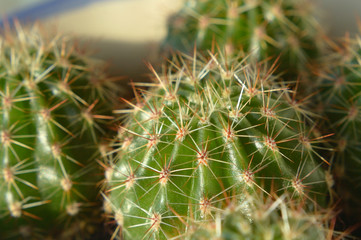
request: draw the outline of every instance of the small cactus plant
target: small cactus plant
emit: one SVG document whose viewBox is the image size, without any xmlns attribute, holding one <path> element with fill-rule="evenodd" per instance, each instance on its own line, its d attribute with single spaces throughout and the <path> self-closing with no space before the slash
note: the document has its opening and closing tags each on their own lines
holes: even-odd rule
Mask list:
<svg viewBox="0 0 361 240">
<path fill-rule="evenodd" d="M 272 192 L 277 194 L 288 192 L 294 201 L 304 202 L 306 209 L 314 211 L 321 205 L 325 205 L 328 188 L 321 165 L 327 161 L 317 154 L 316 149 L 322 138 L 313 136 L 313 128 L 309 128 L 305 122 L 307 118 L 307 112 L 293 100 L 291 92 L 285 87 L 276 84 L 271 74 L 274 69 L 268 70 L 266 66 L 246 63 L 210 54 L 210 58 L 200 57 L 179 57 L 180 63 L 170 62 L 171 67 L 162 75 L 155 74 L 156 81 L 153 88 L 144 92 L 144 99 L 137 97 L 138 102 L 130 104 L 133 108 L 124 127 L 120 127 L 119 134 L 105 166 L 105 175 L 108 188 L 105 193 L 106 209 L 118 225 L 113 238 L 122 235 L 127 239 L 168 239 L 178 236 L 184 232 L 189 220 L 202 221 L 212 218 L 212 209 L 223 207 L 230 195 L 237 195 L 240 200 L 245 193 L 252 194 L 260 189 L 271 198 Z"/>
<path fill-rule="evenodd" d="M 311 3 L 306 0 L 282 0 L 278 1 L 268 0 L 187 0 L 183 8 L 179 13 L 171 17 L 168 26 L 168 34 L 164 44 L 166 49 L 169 48 L 187 52 L 192 51 L 195 44 L 197 49 L 205 51 L 213 49 L 215 44 L 221 48 L 225 48 L 229 54 L 233 54 L 237 55 L 241 49 L 250 54 L 257 60 L 263 60 L 269 57 L 276 57 L 281 55 L 278 71 L 286 71 L 293 76 L 299 74 L 300 70 L 304 70 L 308 60 L 317 57 L 322 49 L 321 32 L 316 19 Z"/>
<path fill-rule="evenodd" d="M 97 205 L 97 192 L 96 184 L 100 177 L 95 161 L 89 161 L 97 156 L 100 135 L 107 131 L 103 123 L 110 121 L 111 96 L 113 95 L 111 83 L 107 82 L 99 63 L 90 59 L 78 50 L 67 36 L 57 36 L 48 39 L 36 23 L 31 29 L 25 29 L 15 22 L 16 31 L 8 30 L 0 40 L 0 182 L 0 230 L 2 239 L 41 239 L 54 235 L 58 239 L 70 239 L 79 234 L 80 239 L 84 239 L 83 231 L 91 233 L 95 230 L 88 224 L 97 212 L 91 207 Z"/>
</svg>

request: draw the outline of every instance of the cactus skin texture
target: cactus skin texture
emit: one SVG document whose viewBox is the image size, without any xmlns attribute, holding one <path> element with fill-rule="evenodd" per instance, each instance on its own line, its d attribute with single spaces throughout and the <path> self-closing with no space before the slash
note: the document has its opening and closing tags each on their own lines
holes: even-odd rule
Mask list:
<svg viewBox="0 0 361 240">
<path fill-rule="evenodd" d="M 97 154 L 101 134 L 105 134 L 104 124 L 112 118 L 107 115 L 110 111 L 111 83 L 106 83 L 101 64 L 90 59 L 83 53 L 76 49 L 76 45 L 66 36 L 46 37 L 37 24 L 28 29 L 15 22 L 15 31 L 7 30 L 0 40 L 0 185 L 0 225 L 1 239 L 42 239 L 46 237 L 50 239 L 52 234 L 56 239 L 86 239 L 85 233 L 93 234 L 94 229 L 90 222 L 96 218 L 96 213 L 93 209 L 99 202 L 97 198 L 98 193 L 96 184 L 99 179 L 99 168 L 94 160 Z"/>
<path fill-rule="evenodd" d="M 153 88 L 145 93 L 144 100 L 137 96 L 138 103 L 130 103 L 133 108 L 124 127 L 120 127 L 118 139 L 115 144 L 115 154 L 109 156 L 105 173 L 108 189 L 105 194 L 106 204 L 118 225 L 113 238 L 123 234 L 126 239 L 169 239 L 183 233 L 189 220 L 201 221 L 212 218 L 211 209 L 215 207 L 220 208 L 230 195 L 236 195 L 241 199 L 245 192 L 251 193 L 260 189 L 266 194 L 289 192 L 293 200 L 304 202 L 306 208 L 313 210 L 326 203 L 327 187 L 321 161 L 315 150 L 322 137 L 317 139 L 312 136 L 312 129 L 307 128 L 304 120 L 308 113 L 292 100 L 292 94 L 284 87 L 276 85 L 272 76 L 266 66 L 226 60 L 221 53 L 219 57 L 211 54 L 209 59 L 202 57 L 180 57 L 180 63 L 175 63 L 162 75 L 155 74 L 156 81 Z"/>
<path fill-rule="evenodd" d="M 205 50 L 212 49 L 215 44 L 222 48 L 228 49 L 228 53 L 238 53 L 240 49 L 252 55 L 255 59 L 262 60 L 268 57 L 276 57 L 281 55 L 279 71 L 285 71 L 293 76 L 294 73 L 302 73 L 306 66 L 308 60 L 316 58 L 322 50 L 321 31 L 316 19 L 312 5 L 308 0 L 282 0 L 278 1 L 268 0 L 188 0 L 182 10 L 177 14 L 170 18 L 168 29 L 168 34 L 164 44 L 166 49 L 169 48 L 187 52 L 187 53 L 193 50 L 195 43 L 198 50 Z"/>
<path fill-rule="evenodd" d="M 224 209 L 213 209 L 215 218 L 204 222 L 192 222 L 188 231 L 178 239 L 193 240 L 232 240 L 236 239 L 253 240 L 270 240 L 275 239 L 282 240 L 327 239 L 336 233 L 326 225 L 331 216 L 330 212 L 307 213 L 300 205 L 295 204 L 284 195 L 275 199 L 268 198 L 265 200 L 260 199 L 260 195 L 249 195 L 245 194 L 245 198 L 238 203 L 232 202 Z"/>
<path fill-rule="evenodd" d="M 343 47 L 337 46 L 337 52 L 332 56 L 327 56 L 328 59 L 332 59 L 332 62 L 327 61 L 327 67 L 320 75 L 321 82 L 319 86 L 320 90 L 319 99 L 320 104 L 324 117 L 327 121 L 328 131 L 336 133 L 333 137 L 333 146 L 335 150 L 332 162 L 332 172 L 335 177 L 335 190 L 342 203 L 341 207 L 343 219 L 341 223 L 350 226 L 354 225 L 358 227 L 357 235 L 361 238 L 361 230 L 359 227 L 361 223 L 361 187 L 360 183 L 361 177 L 361 133 L 360 129 L 361 119 L 361 89 L 360 85 L 361 81 L 361 41 L 360 36 L 352 39 L 345 39 Z"/>
</svg>

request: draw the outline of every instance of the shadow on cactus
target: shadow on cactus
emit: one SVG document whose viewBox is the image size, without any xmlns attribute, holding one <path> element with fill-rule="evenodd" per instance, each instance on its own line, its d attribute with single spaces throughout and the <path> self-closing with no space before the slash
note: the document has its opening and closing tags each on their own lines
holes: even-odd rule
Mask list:
<svg viewBox="0 0 361 240">
<path fill-rule="evenodd" d="M 120 127 L 118 136 L 114 144 L 114 149 L 106 160 L 105 174 L 108 187 L 104 194 L 106 209 L 118 225 L 112 239 L 120 239 L 121 234 L 127 239 L 169 239 L 176 238 L 185 232 L 190 221 L 202 222 L 213 218 L 212 209 L 223 207 L 232 196 L 240 200 L 246 195 L 261 191 L 270 198 L 287 192 L 293 201 L 304 204 L 306 209 L 314 211 L 326 205 L 328 189 L 322 165 L 328 162 L 316 152 L 324 136 L 315 136 L 315 124 L 305 122 L 309 117 L 307 111 L 293 101 L 293 93 L 284 86 L 277 83 L 272 75 L 274 69 L 266 64 L 248 64 L 246 58 L 243 62 L 232 61 L 220 54 L 208 57 L 196 56 L 194 58 L 186 56 L 176 58 L 175 62 L 170 62 L 162 74 L 157 74 L 154 70 L 154 82 L 149 90 L 140 90 L 135 103 L 129 103 L 132 107 L 125 125 Z"/>
<path fill-rule="evenodd" d="M 105 78 L 101 63 L 86 57 L 69 37 L 56 35 L 48 38 L 37 24 L 25 29 L 16 22 L 14 31 L 7 29 L 0 40 L 0 138 L 1 145 L 0 156 L 0 225 L 1 237 L 7 239 L 42 239 L 53 234 L 56 239 L 85 239 L 87 235 L 95 231 L 94 226 L 100 222 L 93 219 L 99 214 L 93 207 L 98 205 L 96 184 L 100 177 L 97 165 L 92 159 L 98 155 L 98 144 L 102 135 L 108 131 L 105 125 L 111 122 L 111 102 L 116 88 Z"/>
</svg>

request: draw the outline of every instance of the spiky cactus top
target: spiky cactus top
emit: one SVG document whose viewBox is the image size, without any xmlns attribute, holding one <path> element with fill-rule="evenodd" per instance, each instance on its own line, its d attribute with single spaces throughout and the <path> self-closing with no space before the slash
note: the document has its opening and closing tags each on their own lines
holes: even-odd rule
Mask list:
<svg viewBox="0 0 361 240">
<path fill-rule="evenodd" d="M 264 66 L 249 65 L 244 62 L 228 62 L 222 57 L 211 55 L 210 59 L 200 57 L 190 58 L 181 58 L 180 64 L 174 63 L 165 75 L 155 75 L 157 81 L 149 92 L 144 92 L 144 99 L 137 98 L 125 127 L 120 127 L 118 143 L 115 147 L 115 157 L 110 157 L 106 171 L 106 179 L 109 187 L 105 196 L 107 209 L 111 212 L 118 225 L 114 238 L 120 231 L 128 239 L 168 239 L 182 233 L 189 221 L 201 221 L 212 217 L 211 211 L 212 207 L 221 207 L 227 200 L 230 195 L 236 195 L 241 199 L 245 191 L 250 192 L 260 189 L 269 196 L 275 193 L 290 192 L 293 199 L 307 202 L 306 207 L 313 209 L 317 208 L 317 203 L 324 204 L 327 191 L 324 174 L 321 167 L 322 162 L 315 151 L 319 139 L 313 136 L 312 130 L 307 127 L 304 121 L 307 114 L 293 99 L 291 93 L 284 87 L 273 85 L 273 78 Z"/>
<path fill-rule="evenodd" d="M 0 185 L 0 226 L 1 238 L 18 237 L 22 239 L 41 239 L 56 229 L 56 239 L 60 239 L 61 224 L 66 228 L 65 238 L 70 239 L 70 232 L 81 233 L 91 214 L 86 208 L 93 206 L 97 193 L 95 185 L 99 178 L 94 168 L 97 164 L 88 161 L 96 156 L 100 133 L 104 134 L 102 122 L 111 119 L 102 113 L 109 114 L 111 91 L 100 68 L 77 49 L 68 37 L 58 36 L 47 39 L 37 24 L 25 31 L 17 22 L 15 33 L 7 31 L 0 39 Z"/>
<path fill-rule="evenodd" d="M 212 48 L 215 44 L 222 48 L 228 49 L 228 53 L 233 53 L 237 54 L 241 49 L 251 54 L 257 59 L 265 59 L 268 57 L 276 57 L 281 54 L 280 67 L 278 70 L 287 72 L 293 74 L 297 71 L 305 68 L 306 61 L 310 58 L 314 58 L 319 53 L 322 43 L 320 40 L 321 32 L 312 9 L 312 4 L 307 0 L 188 0 L 181 11 L 170 19 L 167 37 L 165 41 L 165 46 L 188 52 L 194 49 L 194 43 L 198 49 L 206 51 Z"/>
<path fill-rule="evenodd" d="M 350 224 L 361 224 L 361 186 L 360 182 L 361 178 L 361 129 L 360 131 L 361 118 L 361 37 L 352 39 L 346 39 L 344 47 L 338 47 L 336 54 L 327 57 L 334 60 L 331 62 L 327 60 L 327 66 L 320 76 L 321 81 L 319 87 L 320 88 L 319 103 L 323 110 L 324 117 L 328 122 L 324 125 L 328 127 L 327 131 L 336 133 L 333 137 L 334 142 L 335 154 L 332 166 L 334 175 L 336 179 L 336 190 L 343 203 L 343 213 L 346 215 L 344 221 Z M 361 238 L 361 230 L 358 233 Z"/>
</svg>

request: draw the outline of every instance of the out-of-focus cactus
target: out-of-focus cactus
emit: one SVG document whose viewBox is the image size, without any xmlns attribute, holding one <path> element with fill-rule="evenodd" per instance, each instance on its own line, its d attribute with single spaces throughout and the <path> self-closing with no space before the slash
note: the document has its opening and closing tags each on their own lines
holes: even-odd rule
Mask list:
<svg viewBox="0 0 361 240">
<path fill-rule="evenodd" d="M 327 239 L 333 235 L 333 231 L 328 225 L 328 221 L 332 216 L 332 212 L 321 212 L 309 213 L 305 211 L 301 205 L 296 205 L 287 199 L 285 194 L 275 200 L 269 198 L 262 200 L 262 194 L 258 195 L 252 194 L 253 195 L 244 194 L 244 198 L 240 201 L 236 202 L 230 200 L 228 206 L 223 209 L 214 209 L 214 218 L 207 221 L 200 222 L 195 221 L 190 223 L 187 232 L 183 235 L 175 239 L 198 240 L 232 240 L 236 239 L 255 240 L 266 240 L 277 239 L 281 240 L 322 239 Z"/>
<path fill-rule="evenodd" d="M 343 219 L 340 223 L 349 226 L 358 227 L 361 223 L 361 187 L 360 183 L 361 177 L 361 132 L 360 128 L 361 120 L 361 39 L 358 37 L 352 39 L 348 39 L 344 42 L 344 46 L 336 46 L 337 50 L 325 60 L 325 67 L 319 73 L 320 77 L 319 88 L 319 105 L 325 121 L 326 131 L 334 133 L 333 140 L 333 146 L 335 150 L 331 166 L 335 181 L 335 188 L 337 196 L 341 202 L 341 215 Z M 360 229 L 358 233 L 361 237 Z"/>
<path fill-rule="evenodd" d="M 277 1 L 269 0 L 187 0 L 180 12 L 170 18 L 167 37 L 164 44 L 166 49 L 170 48 L 187 52 L 192 51 L 195 47 L 199 50 L 206 51 L 214 49 L 215 45 L 226 49 L 228 54 L 237 55 L 241 49 L 250 54 L 255 60 L 263 60 L 269 57 L 275 58 L 280 55 L 278 72 L 285 71 L 292 76 L 296 76 L 304 71 L 309 60 L 317 58 L 323 48 L 322 31 L 316 19 L 316 15 L 311 2 L 307 0 L 281 0 Z"/>
</svg>

